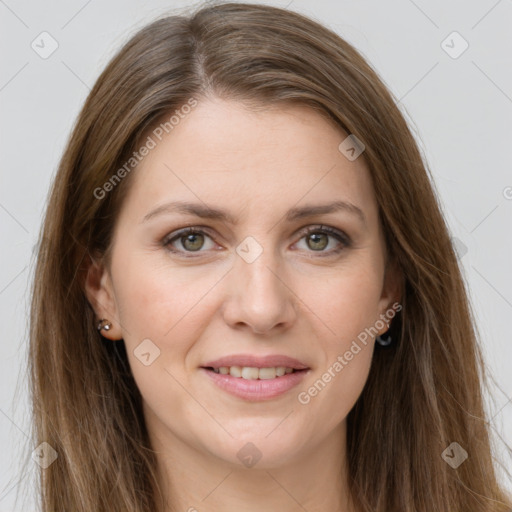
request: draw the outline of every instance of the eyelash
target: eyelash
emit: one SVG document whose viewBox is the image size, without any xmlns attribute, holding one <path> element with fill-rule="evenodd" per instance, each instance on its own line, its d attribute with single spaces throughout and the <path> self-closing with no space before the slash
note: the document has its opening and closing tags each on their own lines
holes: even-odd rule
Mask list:
<svg viewBox="0 0 512 512">
<path fill-rule="evenodd" d="M 310 226 L 301 232 L 300 240 L 312 233 L 319 233 L 328 235 L 333 237 L 339 241 L 341 245 L 337 248 L 330 251 L 308 251 L 311 252 L 316 252 L 320 254 L 320 257 L 326 257 L 338 254 L 351 245 L 351 239 L 343 232 L 328 226 L 318 225 L 320 226 Z M 171 246 L 172 242 L 191 234 L 198 234 L 205 235 L 212 238 L 210 234 L 202 228 L 197 226 L 191 226 L 170 234 L 163 239 L 162 244 L 168 251 L 177 254 L 187 254 L 185 258 L 193 258 L 198 257 L 201 252 L 206 252 L 201 250 L 195 251 L 177 250 Z"/>
</svg>

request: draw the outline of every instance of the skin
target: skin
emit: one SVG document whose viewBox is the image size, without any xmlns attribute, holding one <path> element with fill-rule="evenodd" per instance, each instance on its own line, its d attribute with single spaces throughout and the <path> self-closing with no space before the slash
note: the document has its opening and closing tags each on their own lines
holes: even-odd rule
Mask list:
<svg viewBox="0 0 512 512">
<path fill-rule="evenodd" d="M 337 148 L 348 135 L 312 109 L 302 106 L 286 106 L 253 113 L 237 102 L 212 98 L 200 102 L 144 159 L 131 177 L 131 186 L 116 223 L 110 268 L 98 262 L 91 264 L 86 281 L 86 293 L 99 318 L 107 318 L 114 326 L 102 335 L 111 339 L 124 339 L 132 372 L 143 398 L 146 425 L 158 459 L 159 475 L 168 502 L 163 511 L 258 511 L 262 510 L 355 512 L 355 508 L 348 495 L 346 477 L 346 417 L 360 395 L 368 376 L 374 345 L 374 338 L 308 403 L 302 405 L 296 397 L 319 379 L 365 328 L 373 326 L 398 298 L 398 274 L 386 265 L 385 247 L 372 182 L 363 155 L 350 162 Z M 299 359 L 311 369 L 299 386 L 272 400 L 251 402 L 226 394 L 198 369 L 206 361 L 235 353 L 284 354 Z M 177 199 L 225 209 L 238 220 L 234 224 L 177 213 L 160 214 L 144 222 L 143 218 L 158 206 Z M 288 223 L 284 216 L 291 207 L 329 203 L 340 199 L 357 205 L 364 213 L 365 221 L 347 211 L 316 215 Z M 164 246 L 165 237 L 186 226 L 208 227 L 205 237 L 187 244 L 186 238 L 174 239 L 175 255 Z M 318 240 L 303 232 L 304 227 L 327 225 L 349 235 L 349 246 L 328 234 Z M 248 264 L 235 249 L 249 235 L 264 249 L 256 260 Z M 143 339 L 150 339 L 161 352 L 147 367 L 133 353 Z M 246 467 L 237 457 L 238 450 L 251 441 L 263 456 L 253 467 Z"/>
</svg>

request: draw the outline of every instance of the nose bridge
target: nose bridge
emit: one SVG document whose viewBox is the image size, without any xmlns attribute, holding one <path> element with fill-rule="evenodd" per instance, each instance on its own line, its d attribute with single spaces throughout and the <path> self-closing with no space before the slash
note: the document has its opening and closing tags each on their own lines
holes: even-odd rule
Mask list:
<svg viewBox="0 0 512 512">
<path fill-rule="evenodd" d="M 256 298 L 260 295 L 267 296 L 267 302 L 273 299 L 271 296 L 282 293 L 281 287 L 284 286 L 275 275 L 282 266 L 278 256 L 272 245 L 272 237 L 268 236 L 263 240 L 260 236 L 258 241 L 254 236 L 247 236 L 236 248 L 237 257 L 234 268 L 237 280 L 245 285 L 241 289 L 250 287 L 252 295 Z"/>
<path fill-rule="evenodd" d="M 287 323 L 291 320 L 293 312 L 292 294 L 284 283 L 284 276 L 279 275 L 283 268 L 277 251 L 275 251 L 270 236 L 260 241 L 253 237 L 246 237 L 236 248 L 236 258 L 230 276 L 232 283 L 230 287 L 230 297 L 226 320 L 233 324 L 242 322 L 261 332 L 267 331 L 277 324 Z"/>
</svg>

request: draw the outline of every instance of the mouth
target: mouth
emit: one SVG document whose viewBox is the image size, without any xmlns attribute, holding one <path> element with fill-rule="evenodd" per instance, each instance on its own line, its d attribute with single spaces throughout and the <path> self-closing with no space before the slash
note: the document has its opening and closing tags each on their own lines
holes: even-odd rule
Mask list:
<svg viewBox="0 0 512 512">
<path fill-rule="evenodd" d="M 305 372 L 310 369 L 308 368 L 298 369 L 290 367 L 281 366 L 273 367 L 261 367 L 239 366 L 235 365 L 233 366 L 207 367 L 201 367 L 207 370 L 222 375 L 228 375 L 235 378 L 250 380 L 269 380 L 281 378 L 286 375 L 294 373 Z"/>
<path fill-rule="evenodd" d="M 302 382 L 311 369 L 299 361 L 289 357 L 272 355 L 264 357 L 257 357 L 249 355 L 238 355 L 225 357 L 208 363 L 199 368 L 217 388 L 233 396 L 246 401 L 264 401 L 274 399 L 287 393 Z"/>
<path fill-rule="evenodd" d="M 285 355 L 273 354 L 263 355 L 245 354 L 234 354 L 204 363 L 199 369 L 204 374 L 221 390 L 233 396 L 248 401 L 258 401 L 269 400 L 285 394 L 300 383 L 312 369 L 297 359 Z"/>
</svg>

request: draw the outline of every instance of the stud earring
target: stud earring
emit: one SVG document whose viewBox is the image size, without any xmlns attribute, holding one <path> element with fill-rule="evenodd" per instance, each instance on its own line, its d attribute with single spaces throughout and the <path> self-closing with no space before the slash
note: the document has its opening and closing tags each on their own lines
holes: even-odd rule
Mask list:
<svg viewBox="0 0 512 512">
<path fill-rule="evenodd" d="M 111 329 L 112 325 L 113 324 L 106 319 L 101 319 L 98 324 L 97 326 L 97 330 L 99 331 L 103 330 L 108 331 Z"/>
</svg>

